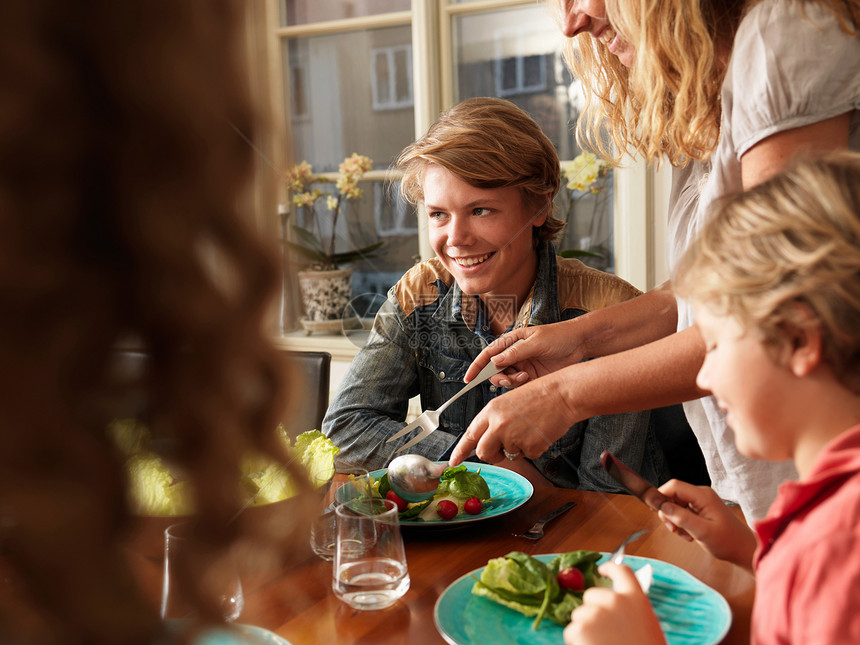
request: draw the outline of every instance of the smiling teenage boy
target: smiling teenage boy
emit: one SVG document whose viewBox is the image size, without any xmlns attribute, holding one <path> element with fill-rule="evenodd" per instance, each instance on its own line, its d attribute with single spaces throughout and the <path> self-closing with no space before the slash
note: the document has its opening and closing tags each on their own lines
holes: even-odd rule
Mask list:
<svg viewBox="0 0 860 645">
<path fill-rule="evenodd" d="M 404 425 L 409 399 L 419 393 L 423 409 L 435 409 L 462 388 L 466 369 L 482 348 L 509 329 L 564 320 L 637 296 L 640 292 L 620 278 L 588 267 L 577 260 L 557 257 L 552 243 L 564 224 L 553 215 L 552 201 L 560 186 L 560 166 L 555 148 L 532 118 L 510 102 L 491 97 L 466 100 L 442 115 L 426 135 L 405 149 L 396 164 L 403 173 L 400 191 L 409 202 L 422 205 L 418 216 L 426 219 L 435 258 L 416 264 L 390 291 L 367 342 L 356 357 L 324 420 L 323 431 L 342 449 L 338 459 L 372 469 L 386 467 L 397 449 L 413 436 L 386 443 Z M 608 447 L 653 482 L 666 481 L 668 473 L 649 411 L 598 417 L 576 424 L 538 459 L 529 461 L 512 454 L 503 465 L 520 472 L 533 481 L 567 487 L 618 492 L 619 488 L 599 467 L 599 453 Z M 456 401 L 441 416 L 439 429 L 409 450 L 433 459 L 445 459 L 476 413 L 505 390 L 484 383 Z"/>
</svg>

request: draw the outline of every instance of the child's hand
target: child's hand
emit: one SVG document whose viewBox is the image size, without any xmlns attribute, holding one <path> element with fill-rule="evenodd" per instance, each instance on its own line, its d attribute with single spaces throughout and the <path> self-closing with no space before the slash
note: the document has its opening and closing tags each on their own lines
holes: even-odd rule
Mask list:
<svg viewBox="0 0 860 645">
<path fill-rule="evenodd" d="M 713 489 L 706 486 L 696 486 L 672 479 L 658 489 L 665 495 L 677 501 L 664 503 L 658 514 L 669 530 L 680 535 L 686 539 L 695 541 L 713 556 L 752 570 L 752 558 L 757 544 L 754 533 L 726 506 Z"/>
<path fill-rule="evenodd" d="M 583 604 L 572 612 L 571 622 L 564 630 L 564 642 L 568 645 L 587 645 L 591 644 L 608 645 L 616 644 L 621 645 L 665 645 L 665 640 L 657 618 L 652 609 L 648 597 L 641 589 L 630 567 L 607 562 L 599 567 L 599 572 L 613 580 L 613 589 L 602 587 L 590 587 L 583 596 Z"/>
</svg>

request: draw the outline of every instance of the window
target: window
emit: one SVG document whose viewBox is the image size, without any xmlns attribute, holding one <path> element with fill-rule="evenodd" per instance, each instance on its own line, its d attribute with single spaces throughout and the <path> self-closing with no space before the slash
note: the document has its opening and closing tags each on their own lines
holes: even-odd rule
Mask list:
<svg viewBox="0 0 860 645">
<path fill-rule="evenodd" d="M 411 45 L 399 46 L 374 49 L 371 53 L 371 87 L 373 106 L 373 110 L 384 110 L 411 107 L 413 103 L 412 88 L 412 66 Z"/>
<path fill-rule="evenodd" d="M 272 25 L 280 45 L 284 95 L 282 103 L 295 161 L 307 160 L 316 172 L 334 172 L 345 156 L 357 151 L 374 159 L 374 171 L 364 184 L 365 194 L 338 244 L 367 244 L 377 239 L 386 241 L 385 252 L 378 257 L 355 265 L 354 289 L 369 289 L 372 294 L 384 293 L 419 257 L 433 254 L 413 208 L 400 201 L 389 167 L 402 149 L 424 132 L 443 109 L 471 96 L 503 96 L 532 114 L 556 146 L 562 160 L 570 160 L 580 153 L 572 129 L 581 108 L 581 94 L 560 56 L 563 38 L 544 3 L 523 0 L 278 0 L 280 25 Z M 627 225 L 633 211 L 639 215 L 647 186 L 634 166 L 609 174 L 598 194 L 579 195 L 563 189 L 557 201 L 557 212 L 569 222 L 559 248 L 587 251 L 600 255 L 582 259 L 602 269 L 617 271 L 641 287 L 646 287 L 643 262 L 628 264 L 629 257 L 648 257 L 646 227 Z M 621 200 L 638 208 L 617 216 L 613 206 Z M 616 253 L 625 253 L 625 264 L 616 263 Z M 615 229 L 625 233 L 616 240 Z"/>
</svg>

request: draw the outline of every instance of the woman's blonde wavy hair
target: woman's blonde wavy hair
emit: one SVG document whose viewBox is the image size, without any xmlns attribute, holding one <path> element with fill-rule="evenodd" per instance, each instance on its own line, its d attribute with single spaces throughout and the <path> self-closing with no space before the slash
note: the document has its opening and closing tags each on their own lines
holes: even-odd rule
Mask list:
<svg viewBox="0 0 860 645">
<path fill-rule="evenodd" d="M 679 264 L 672 282 L 677 294 L 720 315 L 736 318 L 745 329 L 755 330 L 776 358 L 792 337 L 791 330 L 817 324 L 823 335 L 823 358 L 845 386 L 860 394 L 860 153 L 838 152 L 818 157 L 800 159 L 783 172 L 749 190 L 716 203 L 712 215 Z"/>
<path fill-rule="evenodd" d="M 664 156 L 675 166 L 681 166 L 692 160 L 706 160 L 715 149 L 719 134 L 721 112 L 720 93 L 729 54 L 742 15 L 761 0 L 606 0 L 606 12 L 611 23 L 636 50 L 634 66 L 628 69 L 599 41 L 586 34 L 566 40 L 564 58 L 573 73 L 582 83 L 586 106 L 577 123 L 577 137 L 582 145 L 617 163 L 624 153 L 641 154 L 646 161 L 659 163 Z M 820 5 L 835 13 L 847 33 L 856 34 L 860 19 L 860 0 L 799 0 Z M 552 0 L 556 14 L 564 9 L 564 0 Z"/>
<path fill-rule="evenodd" d="M 253 152 L 244 139 L 257 125 L 241 61 L 243 4 L 237 0 L 90 0 L 78 5 L 59 0 L 7 0 L 0 23 L 0 84 L 5 89 L 0 109 L 0 559 L 4 601 L 0 605 L 1 643 L 156 643 L 167 639 L 155 606 L 136 583 L 123 545 L 131 524 L 124 460 L 105 432 L 113 413 L 106 404 L 126 392 L 112 370 L 117 340 L 134 336 L 150 359 L 142 380 L 152 434 L 171 443 L 173 464 L 186 474 L 195 491 L 195 528 L 213 549 L 210 564 L 245 531 L 239 485 L 239 460 L 252 449 L 288 461 L 275 431 L 284 411 L 286 385 L 280 358 L 265 328 L 279 280 L 277 253 L 236 209 L 250 178 Z M 203 575 L 183 579 L 204 617 L 216 620 L 218 609 L 200 600 Z"/>
<path fill-rule="evenodd" d="M 538 211 L 543 208 L 549 209 L 545 223 L 532 231 L 536 240 L 555 240 L 565 224 L 553 214 L 553 200 L 561 185 L 560 163 L 555 147 L 529 115 L 511 102 L 497 98 L 482 97 L 465 100 L 442 114 L 424 136 L 405 148 L 395 164 L 403 173 L 400 188 L 401 195 L 412 205 L 422 201 L 424 172 L 428 164 L 438 164 L 473 186 L 485 189 L 508 187 L 518 188 L 525 205 Z"/>
</svg>

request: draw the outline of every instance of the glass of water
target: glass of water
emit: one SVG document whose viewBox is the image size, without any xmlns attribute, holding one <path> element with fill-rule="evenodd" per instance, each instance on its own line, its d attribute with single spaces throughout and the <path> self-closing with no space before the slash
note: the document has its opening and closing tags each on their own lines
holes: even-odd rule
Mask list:
<svg viewBox="0 0 860 645">
<path fill-rule="evenodd" d="M 244 596 L 238 567 L 231 553 L 224 554 L 219 561 L 211 563 L 201 571 L 197 569 L 208 555 L 210 549 L 201 544 L 193 533 L 189 522 L 172 525 L 165 530 L 165 550 L 161 610 L 161 619 L 168 620 L 189 618 L 195 613 L 186 593 L 188 589 L 181 582 L 194 572 L 202 576 L 203 584 L 199 591 L 210 606 L 218 607 L 225 621 L 231 622 L 237 619 L 241 613 L 244 605 Z"/>
<path fill-rule="evenodd" d="M 337 531 L 333 572 L 333 590 L 338 599 L 359 610 L 377 610 L 391 606 L 406 593 L 410 585 L 404 546 L 400 530 L 397 505 L 389 500 L 377 498 L 343 503 L 336 507 Z"/>
<path fill-rule="evenodd" d="M 313 550 L 319 557 L 329 561 L 333 560 L 337 533 L 335 508 L 338 504 L 364 499 L 369 500 L 372 496 L 370 480 L 367 470 L 350 466 L 340 466 L 337 470 L 323 501 L 323 511 L 311 522 L 310 543 Z"/>
</svg>

